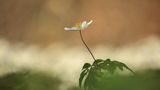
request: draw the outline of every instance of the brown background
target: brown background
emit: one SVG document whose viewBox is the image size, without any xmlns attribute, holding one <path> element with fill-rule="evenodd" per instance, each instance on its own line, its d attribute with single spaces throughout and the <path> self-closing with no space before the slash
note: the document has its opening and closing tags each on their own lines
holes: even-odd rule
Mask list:
<svg viewBox="0 0 160 90">
<path fill-rule="evenodd" d="M 32 44 L 47 45 L 51 43 L 62 42 L 64 41 L 68 42 L 72 41 L 79 42 L 78 33 L 72 32 L 74 33 L 67 32 L 63 30 L 64 26 L 71 26 L 75 23 L 80 21 L 93 19 L 94 21 L 90 28 L 83 32 L 85 38 L 88 43 L 93 45 L 102 44 L 123 45 L 127 43 L 133 43 L 138 40 L 143 39 L 152 35 L 160 36 L 160 0 L 0 0 L 0 37 L 5 38 L 12 42 L 23 42 L 28 44 Z"/>
</svg>

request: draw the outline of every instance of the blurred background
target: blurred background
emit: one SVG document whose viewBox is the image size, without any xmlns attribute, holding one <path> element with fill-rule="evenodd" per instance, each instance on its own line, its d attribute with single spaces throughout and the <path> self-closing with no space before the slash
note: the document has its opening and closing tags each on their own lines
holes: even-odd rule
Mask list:
<svg viewBox="0 0 160 90">
<path fill-rule="evenodd" d="M 78 86 L 78 79 L 80 72 L 81 68 L 85 62 L 91 62 L 93 61 L 87 50 L 81 42 L 78 32 L 70 32 L 64 31 L 64 27 L 71 27 L 76 23 L 81 22 L 85 20 L 93 20 L 93 23 L 87 30 L 83 31 L 83 35 L 87 43 L 91 49 L 96 58 L 100 58 L 104 59 L 109 58 L 121 61 L 125 63 L 134 70 L 137 71 L 148 69 L 160 69 L 160 47 L 160 38 L 159 40 L 160 32 L 160 0 L 1 0 L 0 3 L 0 75 L 3 76 L 13 73 L 25 70 L 38 71 L 48 73 L 53 77 L 60 80 L 59 87 L 57 84 L 57 89 L 52 90 L 67 90 L 67 88 L 74 86 Z M 4 88 L 1 90 L 9 90 Z M 76 87 L 72 89 L 77 90 Z M 18 88 L 13 90 L 19 90 Z"/>
</svg>

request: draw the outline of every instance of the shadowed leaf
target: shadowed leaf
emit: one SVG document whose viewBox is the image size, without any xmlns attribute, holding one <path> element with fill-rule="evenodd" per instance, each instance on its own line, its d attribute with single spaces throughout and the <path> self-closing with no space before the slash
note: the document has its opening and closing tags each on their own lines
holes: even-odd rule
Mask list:
<svg viewBox="0 0 160 90">
<path fill-rule="evenodd" d="M 93 64 L 95 65 L 98 64 L 103 61 L 102 59 L 98 59 L 96 60 L 95 60 Z"/>
<path fill-rule="evenodd" d="M 79 87 L 83 86 L 82 85 L 82 82 L 85 76 L 86 74 L 87 76 L 88 70 L 86 70 L 82 71 L 82 73 L 80 74 L 79 83 Z"/>
<path fill-rule="evenodd" d="M 92 64 L 86 63 L 85 63 L 82 69 L 83 70 L 84 69 L 88 69 L 91 65 Z"/>
</svg>

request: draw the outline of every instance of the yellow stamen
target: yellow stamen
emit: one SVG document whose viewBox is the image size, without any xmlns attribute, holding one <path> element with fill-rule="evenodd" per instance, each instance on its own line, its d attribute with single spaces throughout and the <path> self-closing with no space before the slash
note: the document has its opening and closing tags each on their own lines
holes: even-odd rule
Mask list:
<svg viewBox="0 0 160 90">
<path fill-rule="evenodd" d="M 81 23 L 77 23 L 75 26 L 78 28 L 82 27 L 81 26 Z"/>
</svg>

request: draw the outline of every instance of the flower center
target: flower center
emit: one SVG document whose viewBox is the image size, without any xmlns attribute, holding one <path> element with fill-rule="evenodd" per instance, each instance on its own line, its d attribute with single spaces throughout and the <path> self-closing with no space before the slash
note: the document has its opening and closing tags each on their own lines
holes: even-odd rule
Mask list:
<svg viewBox="0 0 160 90">
<path fill-rule="evenodd" d="M 75 26 L 78 28 L 81 28 L 81 23 L 77 23 Z"/>
</svg>

